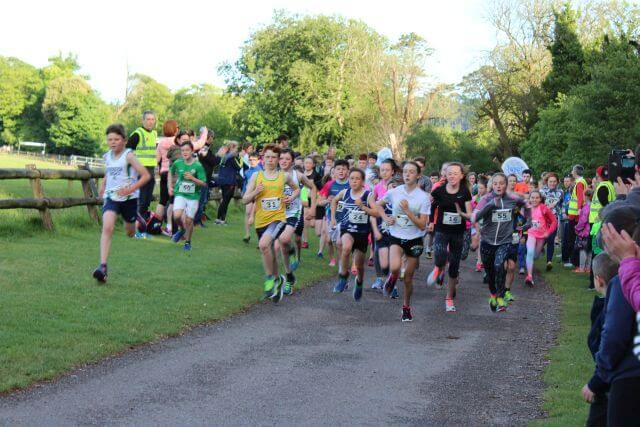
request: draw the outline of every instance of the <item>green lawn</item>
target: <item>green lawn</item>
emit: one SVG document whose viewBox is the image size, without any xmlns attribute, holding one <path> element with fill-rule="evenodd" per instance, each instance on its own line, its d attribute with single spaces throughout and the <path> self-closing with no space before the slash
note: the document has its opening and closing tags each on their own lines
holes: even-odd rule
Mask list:
<svg viewBox="0 0 640 427">
<path fill-rule="evenodd" d="M 222 318 L 258 302 L 261 298 L 262 268 L 254 237 L 249 245 L 242 243 L 241 208 L 231 206 L 230 226 L 212 226 L 194 231 L 192 255 L 185 255 L 180 245 L 172 244 L 166 236 L 143 240 L 127 239 L 121 226 L 114 237 L 109 267 L 109 284 L 98 286 L 90 274 L 98 263 L 100 227 L 91 222 L 85 207 L 54 211 L 55 233 L 42 230 L 37 212 L 10 210 L 0 211 L 0 341 L 0 392 L 27 386 L 36 381 L 54 378 L 80 364 L 96 361 L 135 345 L 178 334 L 191 326 Z M 298 275 L 299 283 L 306 284 L 335 272 L 313 256 L 311 249 L 303 252 L 303 263 Z M 0 181 L 0 197 L 31 197 L 27 180 Z M 46 195 L 63 195 L 69 189 L 65 181 L 44 181 Z M 0 167 L 22 167 L 16 164 L 8 165 L 7 156 L 0 156 Z M 71 191 L 80 192 L 80 183 L 73 183 Z M 311 248 L 318 247 L 313 238 Z"/>
<path fill-rule="evenodd" d="M 547 387 L 544 396 L 544 409 L 548 414 L 548 418 L 535 423 L 533 425 L 574 426 L 581 426 L 585 424 L 589 406 L 582 399 L 580 392 L 584 384 L 590 379 L 594 369 L 594 363 L 586 343 L 590 327 L 590 311 L 595 292 L 585 290 L 588 285 L 588 275 L 572 273 L 555 263 L 554 268 L 550 273 L 544 272 L 545 280 L 561 298 L 561 328 L 556 344 L 551 350 L 548 356 L 550 363 L 546 368 L 544 379 Z M 544 262 L 538 264 L 539 271 L 544 271 Z"/>
</svg>

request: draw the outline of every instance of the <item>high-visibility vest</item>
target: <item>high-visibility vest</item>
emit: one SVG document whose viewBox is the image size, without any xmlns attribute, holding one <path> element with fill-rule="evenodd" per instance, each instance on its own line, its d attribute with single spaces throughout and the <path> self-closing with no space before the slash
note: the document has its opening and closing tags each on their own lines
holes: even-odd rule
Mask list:
<svg viewBox="0 0 640 427">
<path fill-rule="evenodd" d="M 607 197 L 609 204 L 615 200 L 616 196 L 615 188 L 611 182 L 606 180 L 599 183 L 593 195 L 590 207 L 589 219 L 589 223 L 593 224 L 597 221 L 599 213 L 603 206 L 601 204 L 597 196 L 598 191 L 603 187 L 605 187 L 608 189 L 608 193 Z"/>
<path fill-rule="evenodd" d="M 583 183 L 583 191 L 585 191 L 587 187 L 587 183 L 585 179 L 581 177 L 577 179 L 573 188 L 570 200 L 569 199 L 568 215 L 573 216 L 578 216 L 579 214 L 578 202 L 577 191 L 578 184 Z"/>
<path fill-rule="evenodd" d="M 135 155 L 143 166 L 148 167 L 155 167 L 157 163 L 156 158 L 157 132 L 156 130 L 149 131 L 142 127 L 138 127 L 131 135 L 136 134 L 139 136 L 139 142 L 135 150 Z"/>
</svg>

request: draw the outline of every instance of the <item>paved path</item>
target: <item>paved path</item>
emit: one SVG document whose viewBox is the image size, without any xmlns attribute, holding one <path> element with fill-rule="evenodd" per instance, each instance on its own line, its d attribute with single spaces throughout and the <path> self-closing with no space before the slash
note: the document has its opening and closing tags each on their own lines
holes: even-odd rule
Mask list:
<svg viewBox="0 0 640 427">
<path fill-rule="evenodd" d="M 541 415 L 543 354 L 550 345 L 557 322 L 557 298 L 548 295 L 545 286 L 527 290 L 518 282 L 514 288 L 517 300 L 507 313 L 490 313 L 480 275 L 471 270 L 471 262 L 464 263 L 456 313 L 444 313 L 444 291 L 426 287 L 424 279 L 431 264 L 424 261 L 414 295 L 414 323 L 400 323 L 400 301 L 386 299 L 372 291 L 366 291 L 362 301 L 356 304 L 349 293 L 333 296 L 327 282 L 302 291 L 276 305 L 265 303 L 214 325 L 198 328 L 181 337 L 151 345 L 73 373 L 53 383 L 0 399 L 0 425 L 67 425 L 90 424 L 166 425 L 274 425 L 341 425 L 360 424 L 473 425 L 483 424 L 520 425 Z"/>
</svg>

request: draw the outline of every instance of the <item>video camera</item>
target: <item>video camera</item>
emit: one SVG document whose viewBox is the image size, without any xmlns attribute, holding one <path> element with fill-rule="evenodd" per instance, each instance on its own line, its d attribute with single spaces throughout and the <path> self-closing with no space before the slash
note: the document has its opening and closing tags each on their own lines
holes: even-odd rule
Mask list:
<svg viewBox="0 0 640 427">
<path fill-rule="evenodd" d="M 616 182 L 619 176 L 625 184 L 629 178 L 634 180 L 636 168 L 636 161 L 635 157 L 630 150 L 618 149 L 613 149 L 609 157 L 609 161 L 608 170 L 609 178 L 612 182 Z"/>
</svg>

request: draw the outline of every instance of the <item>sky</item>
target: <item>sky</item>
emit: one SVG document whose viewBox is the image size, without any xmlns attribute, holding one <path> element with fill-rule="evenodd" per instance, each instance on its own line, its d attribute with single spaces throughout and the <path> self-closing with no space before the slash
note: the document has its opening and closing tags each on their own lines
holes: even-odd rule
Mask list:
<svg viewBox="0 0 640 427">
<path fill-rule="evenodd" d="M 403 33 L 414 32 L 422 36 L 435 51 L 427 64 L 427 71 L 432 82 L 456 83 L 479 65 L 484 54 L 494 46 L 495 34 L 484 18 L 486 0 L 361 1 L 337 0 L 310 1 L 306 0 L 240 0 L 221 2 L 204 2 L 191 0 L 167 1 L 114 0 L 93 2 L 64 0 L 60 1 L 20 0 L 3 3 L 3 22 L 0 26 L 0 55 L 16 57 L 37 67 L 46 66 L 48 57 L 61 53 L 74 53 L 78 58 L 82 73 L 90 76 L 90 83 L 106 101 L 116 102 L 124 98 L 127 72 L 147 74 L 173 90 L 194 84 L 207 83 L 223 87 L 224 80 L 217 72 L 217 66 L 226 61 L 233 62 L 238 58 L 241 46 L 253 32 L 271 21 L 274 10 L 281 9 L 291 13 L 337 15 L 361 20 L 393 41 Z"/>
</svg>

